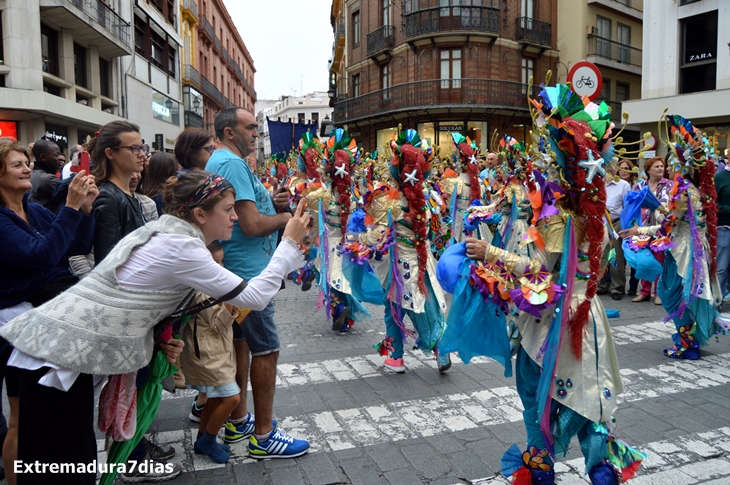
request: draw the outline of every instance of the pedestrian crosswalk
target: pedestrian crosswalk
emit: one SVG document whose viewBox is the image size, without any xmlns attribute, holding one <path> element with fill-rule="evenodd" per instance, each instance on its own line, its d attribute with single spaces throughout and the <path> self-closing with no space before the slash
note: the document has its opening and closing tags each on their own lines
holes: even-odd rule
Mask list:
<svg viewBox="0 0 730 485">
<path fill-rule="evenodd" d="M 478 428 L 491 429 L 500 425 L 522 421 L 521 403 L 513 385 L 504 385 L 502 381 L 494 380 L 477 390 L 451 393 L 423 399 L 397 399 L 392 402 L 305 413 L 294 416 L 277 416 L 280 426 L 293 436 L 309 440 L 312 446 L 311 453 L 329 453 L 373 447 L 383 443 L 400 443 L 415 439 L 424 439 L 437 443 L 440 436 L 454 435 Z M 702 433 L 682 434 L 677 439 L 630 444 L 651 455 L 631 484 L 646 485 L 670 483 L 687 484 L 713 480 L 715 485 L 730 483 L 730 427 L 721 421 L 716 429 Z M 656 360 L 656 364 L 621 369 L 625 392 L 617 398 L 621 406 L 639 405 L 654 398 L 690 391 L 711 390 L 730 383 L 730 353 L 708 354 L 698 361 Z M 295 391 L 314 388 L 323 384 L 362 380 L 386 383 L 396 377 L 382 366 L 383 357 L 373 354 L 297 364 L 279 364 L 277 386 Z M 150 437 L 155 442 L 172 445 L 178 450 L 173 461 L 181 466 L 184 472 L 202 472 L 227 466 L 213 463 L 206 456 L 193 454 L 192 445 L 198 427 L 157 433 Z M 617 346 L 668 339 L 673 327 L 660 321 L 619 326 L 614 330 L 614 339 Z M 560 484 L 587 484 L 581 458 L 573 458 L 556 464 Z M 434 359 L 417 351 L 406 351 L 406 360 L 409 371 L 429 368 L 436 372 Z M 247 453 L 247 441 L 232 445 L 232 463 L 254 463 Z M 471 483 L 496 484 L 510 483 L 503 477 L 494 475 L 483 477 L 468 477 Z M 477 358 L 470 365 L 494 368 L 491 359 Z M 185 391 L 164 397 L 168 399 L 189 398 L 195 393 Z M 465 366 L 455 357 L 454 373 Z M 581 456 L 575 449 L 571 457 Z M 408 372 L 397 379 L 407 378 Z M 100 459 L 106 454 L 101 450 Z"/>
<path fill-rule="evenodd" d="M 290 363 L 280 363 L 277 367 L 277 388 L 312 385 L 329 382 L 347 381 L 365 378 L 377 377 L 390 372 L 382 366 L 383 357 L 374 352 L 367 355 L 296 364 Z M 617 346 L 661 340 L 670 341 L 670 336 L 674 329 L 673 325 L 660 320 L 646 323 L 626 325 L 612 329 L 614 342 Z M 414 370 L 426 367 L 436 369 L 436 364 L 433 356 L 426 356 L 422 352 L 406 351 L 406 369 Z M 181 390 L 173 394 L 165 393 L 162 399 L 170 399 L 195 396 L 196 391 Z M 469 365 L 495 362 L 487 357 L 474 357 Z M 455 365 L 464 365 L 457 356 L 452 356 Z M 375 341 L 383 336 L 379 336 L 372 339 Z"/>
</svg>

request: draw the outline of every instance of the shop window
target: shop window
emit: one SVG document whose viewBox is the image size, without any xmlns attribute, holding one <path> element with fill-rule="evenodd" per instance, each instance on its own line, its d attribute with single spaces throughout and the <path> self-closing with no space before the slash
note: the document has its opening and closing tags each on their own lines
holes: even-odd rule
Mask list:
<svg viewBox="0 0 730 485">
<path fill-rule="evenodd" d="M 86 70 L 87 49 L 75 43 L 73 44 L 74 58 L 74 64 L 75 84 L 82 87 L 87 88 L 87 68 Z"/>
<path fill-rule="evenodd" d="M 680 94 L 712 90 L 716 89 L 717 59 L 718 15 L 717 10 L 706 14 L 692 17 L 682 20 L 682 55 L 680 67 Z"/>
</svg>

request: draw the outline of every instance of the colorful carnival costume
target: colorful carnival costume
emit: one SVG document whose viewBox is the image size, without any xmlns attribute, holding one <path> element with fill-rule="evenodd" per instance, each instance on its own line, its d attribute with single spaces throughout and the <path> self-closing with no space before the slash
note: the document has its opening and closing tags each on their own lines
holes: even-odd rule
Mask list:
<svg viewBox="0 0 730 485">
<path fill-rule="evenodd" d="M 665 252 L 665 260 L 657 290 L 663 306 L 669 315 L 666 320 L 673 319 L 677 330 L 672 336 L 674 346 L 663 351 L 666 357 L 695 360 L 700 358 L 700 347 L 705 345 L 710 338 L 720 330 L 717 319 L 718 309 L 722 302 L 722 296 L 716 276 L 717 219 L 716 194 L 714 183 L 715 166 L 713 149 L 704 135 L 687 120 L 677 115 L 663 116 L 667 134 L 666 142 L 670 152 L 668 162 L 674 181 L 669 198 L 668 206 L 669 212 L 661 225 L 638 228 L 640 236 L 653 236 L 652 246 Z"/>
<path fill-rule="evenodd" d="M 354 321 L 362 316 L 369 316 L 367 309 L 354 297 L 350 281 L 345 274 L 345 264 L 367 265 L 368 248 L 346 238 L 349 216 L 356 206 L 353 200 L 353 177 L 359 153 L 355 140 L 343 129 L 336 129 L 332 133 L 325 147 L 325 171 L 330 178 L 331 188 L 331 198 L 327 206 L 323 206 L 319 212 L 320 248 L 319 284 L 324 303 L 328 310 L 328 320 L 332 320 L 332 330 L 346 332 L 354 325 Z M 355 285 L 362 285 L 362 277 L 352 275 Z M 381 303 L 382 293 L 377 292 L 376 302 Z"/>
<path fill-rule="evenodd" d="M 365 196 L 364 207 L 368 215 L 366 222 L 370 228 L 361 241 L 374 248 L 377 254 L 373 264 L 379 276 L 384 293 L 385 318 L 387 338 L 376 346 L 382 355 L 391 354 L 385 361 L 386 366 L 397 372 L 405 371 L 403 356 L 403 342 L 413 336 L 416 344 L 425 354 L 434 351 L 444 331 L 444 315 L 446 307 L 443 293 L 436 278 L 436 262 L 431 252 L 428 234 L 430 212 L 424 189 L 424 182 L 430 169 L 431 149 L 423 147 L 416 131 L 409 129 L 402 132 L 391 144 L 393 155 L 390 168 L 394 186 L 379 184 Z M 451 364 L 448 354 L 438 356 L 439 369 L 444 372 Z M 402 320 L 406 314 L 415 326 L 415 332 L 406 328 Z"/>
<path fill-rule="evenodd" d="M 514 478 L 517 484 L 554 484 L 556 479 L 552 468 L 554 456 L 566 454 L 572 437 L 577 436 L 585 458 L 586 470 L 592 483 L 606 485 L 618 484 L 618 469 L 622 471 L 624 481 L 632 476 L 644 456 L 616 440 L 608 430 L 617 404 L 616 398 L 623 390 L 609 323 L 596 291 L 603 268 L 608 238 L 604 225 L 605 197 L 603 160 L 612 158 L 610 111 L 604 102 L 599 106 L 579 97 L 566 86 L 542 88 L 539 100 L 532 100 L 534 121 L 544 143 L 544 149 L 557 177 L 546 180 L 528 164 L 525 180 L 529 183 L 533 228 L 520 243 L 529 248 L 527 257 L 495 246 L 488 246 L 484 262 L 469 265 L 470 287 L 470 303 L 455 292 L 451 312 L 457 303 L 465 306 L 464 314 L 491 315 L 496 312 L 476 312 L 468 306 L 484 302 L 488 305 L 512 304 L 521 309 L 517 321 L 519 346 L 516 351 L 516 384 L 524 409 L 523 413 L 527 434 L 527 447 L 523 453 L 516 444 L 509 449 L 502 460 L 503 474 Z M 506 363 L 505 374 L 511 370 L 504 344 L 497 346 L 488 340 L 482 353 Z M 468 322 L 499 330 L 501 322 Z M 461 340 L 467 352 L 475 352 L 473 342 Z M 459 336 L 449 336 L 450 326 L 443 340 L 459 343 Z M 503 341 L 504 336 L 494 333 L 494 340 Z"/>
<path fill-rule="evenodd" d="M 310 288 L 312 283 L 317 277 L 316 261 L 318 254 L 317 244 L 320 231 L 320 214 L 322 207 L 328 207 L 331 200 L 331 194 L 322 180 L 324 151 L 321 142 L 308 131 L 302 137 L 299 143 L 299 152 L 297 158 L 297 172 L 292 175 L 289 181 L 289 189 L 292 195 L 292 200 L 295 206 L 301 199 L 307 199 L 307 209 L 312 216 L 308 233 L 302 242 L 305 252 L 306 266 L 290 274 L 288 278 L 301 286 L 305 292 Z"/>
<path fill-rule="evenodd" d="M 464 240 L 465 235 L 464 218 L 470 205 L 475 201 L 481 201 L 482 194 L 479 179 L 479 161 L 477 157 L 478 149 L 470 139 L 458 133 L 450 133 L 456 151 L 452 154 L 455 170 L 447 170 L 439 185 L 444 199 L 448 206 L 448 213 L 451 220 L 451 234 L 452 242 L 460 242 Z M 467 235 L 471 235 L 471 231 L 466 231 Z"/>
</svg>

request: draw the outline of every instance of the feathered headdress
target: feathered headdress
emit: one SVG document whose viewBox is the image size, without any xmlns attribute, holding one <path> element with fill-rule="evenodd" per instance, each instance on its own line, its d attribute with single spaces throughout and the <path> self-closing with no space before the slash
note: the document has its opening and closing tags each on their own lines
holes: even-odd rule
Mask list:
<svg viewBox="0 0 730 485">
<path fill-rule="evenodd" d="M 478 150 L 477 146 L 467 137 L 459 133 L 452 133 L 451 137 L 456 151 L 453 155 L 454 161 L 454 165 L 461 168 L 462 173 L 467 173 L 469 177 L 470 200 L 480 200 L 481 193 L 478 175 L 480 171 L 479 169 Z"/>
</svg>

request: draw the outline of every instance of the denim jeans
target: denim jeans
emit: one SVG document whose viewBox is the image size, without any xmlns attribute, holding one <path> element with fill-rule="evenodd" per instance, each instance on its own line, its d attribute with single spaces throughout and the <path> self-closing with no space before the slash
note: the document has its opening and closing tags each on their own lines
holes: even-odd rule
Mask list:
<svg viewBox="0 0 730 485">
<path fill-rule="evenodd" d="M 727 281 L 728 275 L 728 266 L 730 266 L 730 227 L 718 227 L 717 244 L 717 276 L 720 288 L 724 297 L 728 293 Z"/>
</svg>

